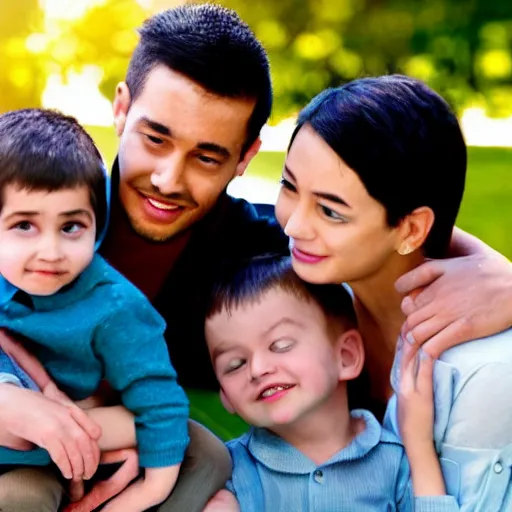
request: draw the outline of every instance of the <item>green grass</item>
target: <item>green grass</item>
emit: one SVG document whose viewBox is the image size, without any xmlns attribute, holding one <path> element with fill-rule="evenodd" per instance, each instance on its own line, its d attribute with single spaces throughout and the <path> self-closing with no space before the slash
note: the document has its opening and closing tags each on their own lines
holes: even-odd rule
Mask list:
<svg viewBox="0 0 512 512">
<path fill-rule="evenodd" d="M 477 236 L 512 260 L 512 208 L 510 204 L 512 197 L 512 149 L 492 148 L 469 148 L 469 167 L 465 195 L 457 224 L 462 228 Z M 247 425 L 237 417 L 229 414 L 224 409 L 217 394 L 206 392 L 189 390 L 188 394 L 191 402 L 191 417 L 208 427 L 223 439 L 228 440 L 238 436 L 247 429 Z M 247 173 L 254 176 L 260 176 L 277 182 L 281 173 L 285 153 L 259 153 L 249 167 Z M 113 129 L 100 127 L 89 127 L 89 131 L 95 140 L 108 164 L 112 164 L 117 148 L 117 139 Z"/>
</svg>

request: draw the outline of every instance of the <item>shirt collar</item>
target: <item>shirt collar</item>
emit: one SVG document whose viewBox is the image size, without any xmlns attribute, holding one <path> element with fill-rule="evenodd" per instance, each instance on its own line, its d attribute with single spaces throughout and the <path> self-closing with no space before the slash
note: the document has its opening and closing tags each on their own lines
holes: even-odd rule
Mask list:
<svg viewBox="0 0 512 512">
<path fill-rule="evenodd" d="M 6 304 L 11 301 L 16 293 L 19 290 L 2 276 L 0 276 L 0 305 L 2 306 Z"/>
<path fill-rule="evenodd" d="M 319 467 L 323 467 L 342 462 L 357 460 L 363 457 L 375 447 L 381 440 L 383 433 L 381 426 L 371 412 L 362 409 L 352 411 L 351 416 L 355 418 L 363 418 L 365 422 L 365 429 L 353 439 L 351 443 L 324 463 L 319 466 L 301 452 L 284 440 L 266 429 L 260 428 L 252 428 L 248 443 L 248 450 L 260 463 L 272 470 L 292 474 L 305 474 L 310 473 Z"/>
</svg>

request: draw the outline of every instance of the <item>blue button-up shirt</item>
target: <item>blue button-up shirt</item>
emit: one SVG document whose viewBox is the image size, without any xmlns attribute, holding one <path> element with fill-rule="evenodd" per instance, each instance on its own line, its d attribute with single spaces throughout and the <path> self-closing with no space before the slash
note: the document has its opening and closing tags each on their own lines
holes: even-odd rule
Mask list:
<svg viewBox="0 0 512 512">
<path fill-rule="evenodd" d="M 235 494 L 243 512 L 341 512 L 392 511 L 445 512 L 459 510 L 454 498 L 448 496 L 413 498 L 408 462 L 402 445 L 394 434 L 382 428 L 373 415 L 369 411 L 358 410 L 351 413 L 355 416 L 365 418 L 366 428 L 350 444 L 323 464 L 318 465 L 284 440 L 265 429 L 253 428 L 244 436 L 228 443 L 233 462 L 232 480 L 228 484 L 228 489 Z"/>
<path fill-rule="evenodd" d="M 457 498 L 463 512 L 512 512 L 512 329 L 499 334 L 460 345 L 445 352 L 435 364 L 434 373 L 435 414 L 434 439 L 439 456 L 448 493 Z M 390 401 L 384 422 L 387 428 L 398 434 L 396 394 Z M 399 363 L 402 352 L 398 349 L 391 377 L 392 389 L 399 390 Z"/>
</svg>

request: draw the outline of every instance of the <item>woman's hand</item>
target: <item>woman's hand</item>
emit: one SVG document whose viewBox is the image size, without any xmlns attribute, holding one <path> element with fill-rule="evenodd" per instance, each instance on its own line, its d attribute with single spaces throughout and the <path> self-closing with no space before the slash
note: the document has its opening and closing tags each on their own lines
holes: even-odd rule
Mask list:
<svg viewBox="0 0 512 512">
<path fill-rule="evenodd" d="M 487 247 L 488 250 L 462 257 L 443 260 L 431 260 L 402 276 L 396 283 L 397 290 L 405 296 L 402 302 L 402 311 L 407 317 L 404 329 L 406 338 L 411 342 L 423 345 L 423 349 L 436 359 L 444 351 L 463 342 L 491 335 L 506 329 L 512 325 L 512 264 L 505 257 Z"/>
</svg>

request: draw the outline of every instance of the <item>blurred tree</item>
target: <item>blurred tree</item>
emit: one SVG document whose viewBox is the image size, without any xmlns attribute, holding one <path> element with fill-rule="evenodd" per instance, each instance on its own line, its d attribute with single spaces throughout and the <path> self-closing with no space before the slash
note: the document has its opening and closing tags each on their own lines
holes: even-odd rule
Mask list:
<svg viewBox="0 0 512 512">
<path fill-rule="evenodd" d="M 0 3 L 0 68 L 2 72 L 0 76 L 0 111 L 39 105 L 41 94 L 46 82 L 46 77 L 44 71 L 44 63 L 41 61 L 35 39 L 26 39 L 33 33 L 41 32 L 42 26 L 42 13 L 39 6 L 38 0 L 18 0 L 10 2 L 4 1 Z"/>
</svg>

